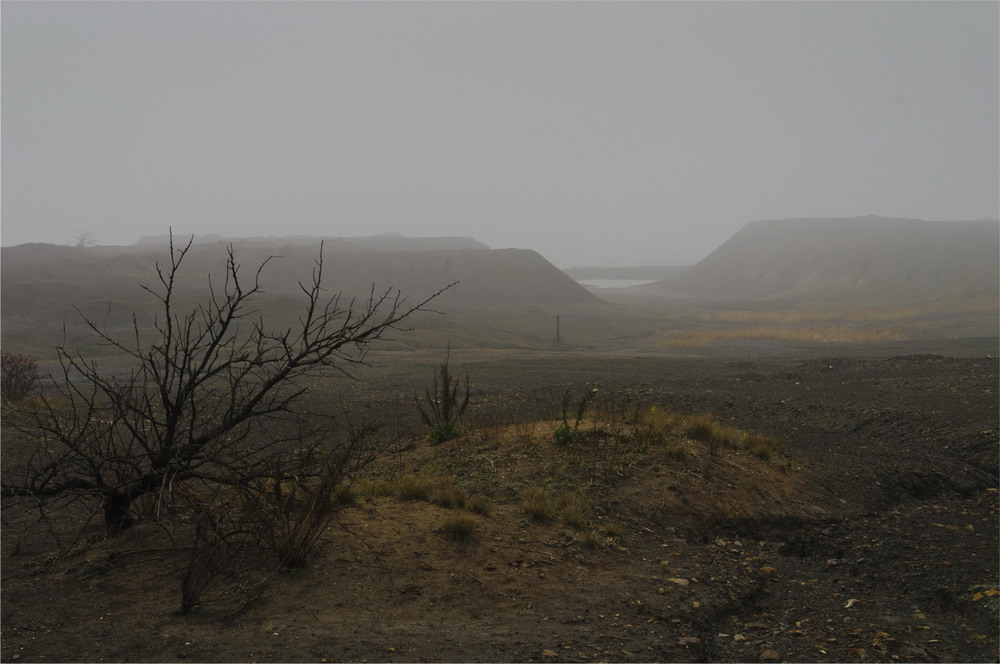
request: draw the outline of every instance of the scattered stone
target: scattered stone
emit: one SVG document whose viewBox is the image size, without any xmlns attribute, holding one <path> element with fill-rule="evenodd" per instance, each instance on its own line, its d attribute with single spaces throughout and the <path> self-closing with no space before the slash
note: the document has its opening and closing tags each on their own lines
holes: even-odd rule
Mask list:
<svg viewBox="0 0 1000 664">
<path fill-rule="evenodd" d="M 688 579 L 674 577 L 676 578 L 670 578 L 667 580 L 683 587 L 687 587 L 690 583 Z"/>
<path fill-rule="evenodd" d="M 683 636 L 678 639 L 679 645 L 686 647 L 702 644 L 702 640 L 696 636 Z"/>
<path fill-rule="evenodd" d="M 764 649 L 759 655 L 759 662 L 777 662 L 781 660 L 780 656 L 778 652 L 772 649 Z"/>
</svg>

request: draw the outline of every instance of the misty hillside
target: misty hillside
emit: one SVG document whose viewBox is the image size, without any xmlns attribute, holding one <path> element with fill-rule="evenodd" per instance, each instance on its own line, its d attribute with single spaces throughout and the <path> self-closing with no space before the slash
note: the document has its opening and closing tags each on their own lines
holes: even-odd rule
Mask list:
<svg viewBox="0 0 1000 664">
<path fill-rule="evenodd" d="M 617 280 L 649 280 L 654 281 L 672 277 L 687 270 L 690 266 L 635 266 L 619 267 L 575 266 L 562 270 L 576 280 L 606 279 Z"/>
<path fill-rule="evenodd" d="M 196 235 L 192 238 L 193 244 L 236 243 L 243 245 L 252 244 L 273 247 L 300 246 L 315 246 L 322 240 L 328 251 L 411 251 L 473 249 L 489 249 L 489 246 L 470 237 L 408 237 L 395 233 L 388 233 L 373 236 L 359 237 L 319 237 L 298 235 L 290 236 L 238 238 L 215 235 Z M 142 236 L 133 246 L 140 247 L 168 247 L 170 235 Z M 175 242 L 180 239 L 177 235 Z"/>
<path fill-rule="evenodd" d="M 923 302 L 960 297 L 998 296 L 1000 287 L 1000 225 L 996 222 L 936 222 L 868 216 L 842 219 L 799 219 L 756 221 L 749 224 L 696 265 L 681 274 L 645 288 L 722 300 L 770 300 L 774 301 L 852 299 L 891 303 Z"/>
<path fill-rule="evenodd" d="M 459 282 L 433 302 L 432 308 L 445 313 L 494 313 L 517 314 L 600 303 L 597 298 L 534 251 L 517 249 L 483 249 L 388 251 L 351 251 L 324 246 L 323 283 L 331 294 L 342 293 L 345 298 L 368 298 L 374 285 L 377 296 L 390 289 L 399 289 L 409 304 L 415 304 L 454 282 Z M 157 286 L 156 262 L 166 267 L 170 257 L 166 246 L 80 248 L 43 244 L 27 244 L 3 248 L 0 255 L 3 340 L 21 342 L 29 338 L 57 333 L 65 320 L 73 331 L 79 319 L 74 306 L 92 317 L 107 318 L 111 327 L 128 327 L 134 311 L 146 323 L 157 313 L 152 297 L 138 285 Z M 302 296 L 298 282 L 308 282 L 319 255 L 319 243 L 272 246 L 257 242 L 239 243 L 234 248 L 245 284 L 252 283 L 255 268 L 273 255 L 260 276 L 265 294 L 258 303 L 272 316 L 295 315 Z M 218 287 L 225 272 L 225 242 L 194 244 L 185 259 L 175 291 L 186 304 L 205 299 L 209 273 Z"/>
</svg>

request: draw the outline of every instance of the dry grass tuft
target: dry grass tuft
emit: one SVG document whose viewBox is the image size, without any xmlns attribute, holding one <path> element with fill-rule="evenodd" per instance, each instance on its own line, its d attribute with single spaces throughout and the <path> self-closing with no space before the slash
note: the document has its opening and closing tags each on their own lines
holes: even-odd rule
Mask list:
<svg viewBox="0 0 1000 664">
<path fill-rule="evenodd" d="M 475 518 L 465 514 L 456 514 L 447 518 L 442 525 L 441 530 L 445 537 L 453 541 L 469 544 L 478 539 L 478 523 Z"/>
<path fill-rule="evenodd" d="M 609 544 L 618 544 L 624 539 L 626 532 L 624 526 L 617 522 L 609 522 L 602 527 L 602 531 Z"/>
<path fill-rule="evenodd" d="M 465 506 L 467 498 L 464 492 L 458 488 L 453 486 L 439 486 L 432 491 L 429 497 L 429 502 L 442 507 L 453 509 L 461 508 Z"/>
<path fill-rule="evenodd" d="M 769 461 L 776 455 L 784 454 L 784 446 L 778 441 L 772 438 L 759 434 L 748 434 L 744 439 L 742 443 L 742 447 L 759 458 L 765 461 Z"/>
<path fill-rule="evenodd" d="M 522 495 L 521 508 L 528 516 L 537 521 L 548 521 L 555 517 L 556 511 L 555 507 L 544 488 L 536 486 L 530 486 L 523 491 Z"/>
<path fill-rule="evenodd" d="M 433 493 L 439 489 L 441 479 L 425 475 L 406 474 L 397 478 L 392 489 L 392 493 L 398 500 L 429 501 Z"/>
<path fill-rule="evenodd" d="M 492 502 L 485 496 L 476 494 L 468 497 L 465 502 L 465 508 L 470 511 L 485 517 L 488 517 L 492 511 Z"/>
<path fill-rule="evenodd" d="M 689 417 L 684 420 L 682 427 L 683 433 L 692 439 L 706 443 L 712 453 L 716 452 L 721 448 L 735 448 L 739 446 L 744 436 L 743 432 L 731 427 L 720 424 L 716 419 L 709 415 L 702 414 Z"/>
<path fill-rule="evenodd" d="M 561 496 L 558 502 L 558 515 L 560 520 L 565 524 L 576 530 L 583 530 L 588 524 L 588 518 L 590 510 L 589 503 L 586 498 L 578 493 L 573 492 Z"/>
</svg>

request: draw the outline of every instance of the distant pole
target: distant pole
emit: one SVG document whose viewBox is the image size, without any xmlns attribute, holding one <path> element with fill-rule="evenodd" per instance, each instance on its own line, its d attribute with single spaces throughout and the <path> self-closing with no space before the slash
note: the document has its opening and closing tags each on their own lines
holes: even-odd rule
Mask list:
<svg viewBox="0 0 1000 664">
<path fill-rule="evenodd" d="M 557 344 L 561 343 L 560 340 L 560 316 L 556 314 L 556 340 Z"/>
</svg>

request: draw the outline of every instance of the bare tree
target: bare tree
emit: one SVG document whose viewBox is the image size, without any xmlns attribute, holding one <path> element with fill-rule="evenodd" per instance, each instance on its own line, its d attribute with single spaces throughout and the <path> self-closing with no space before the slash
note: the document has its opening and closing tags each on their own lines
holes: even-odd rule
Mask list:
<svg viewBox="0 0 1000 664">
<path fill-rule="evenodd" d="M 176 249 L 171 235 L 169 265 L 156 265 L 158 284 L 141 287 L 154 297 L 161 314 L 154 323 L 153 341 L 144 344 L 136 316 L 127 343 L 112 336 L 92 318 L 80 315 L 100 340 L 128 356 L 136 366 L 124 376 L 105 375 L 96 364 L 60 345 L 56 348 L 62 373 L 56 377 L 56 393 L 44 397 L 30 424 L 40 441 L 28 463 L 5 469 L 1 490 L 6 495 L 31 496 L 41 501 L 78 494 L 101 500 L 107 532 L 114 535 L 133 524 L 132 503 L 144 495 L 162 495 L 190 479 L 217 484 L 247 485 L 271 474 L 275 465 L 274 445 L 281 437 L 269 427 L 277 421 L 303 415 L 296 410 L 307 387 L 303 378 L 331 370 L 349 373 L 352 366 L 365 364 L 367 348 L 425 306 L 443 290 L 410 307 L 396 290 L 372 291 L 366 300 L 343 302 L 340 295 L 328 296 L 322 286 L 323 268 L 322 244 L 309 283 L 299 283 L 305 302 L 296 326 L 278 332 L 267 329 L 253 302 L 262 292 L 261 275 L 271 256 L 246 279 L 229 245 L 224 280 L 220 285 L 209 279 L 209 295 L 199 307 L 186 312 L 178 305 L 177 278 L 193 240 Z M 259 445 L 249 442 L 254 433 L 265 433 Z"/>
<path fill-rule="evenodd" d="M 17 401 L 25 398 L 32 394 L 38 387 L 38 374 L 37 361 L 34 357 L 3 351 L 0 355 L 0 400 L 11 401 Z"/>
<path fill-rule="evenodd" d="M 74 237 L 74 246 L 78 248 L 84 248 L 96 245 L 98 240 L 89 230 L 83 230 L 76 233 Z"/>
</svg>

